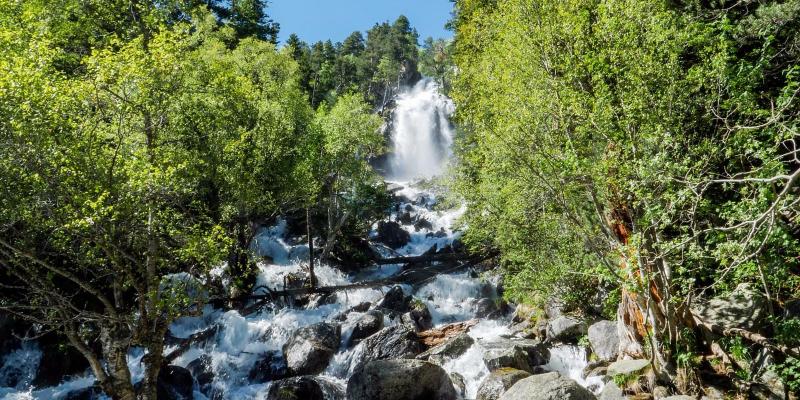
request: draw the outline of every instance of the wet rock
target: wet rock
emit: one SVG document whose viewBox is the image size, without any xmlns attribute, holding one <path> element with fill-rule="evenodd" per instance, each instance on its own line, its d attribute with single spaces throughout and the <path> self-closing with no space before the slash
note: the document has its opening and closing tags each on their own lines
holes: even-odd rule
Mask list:
<svg viewBox="0 0 800 400">
<path fill-rule="evenodd" d="M 600 321 L 591 325 L 588 330 L 588 338 L 592 349 L 595 355 L 601 360 L 608 361 L 612 361 L 616 359 L 619 351 L 619 337 L 617 329 L 617 323 L 613 321 Z"/>
<path fill-rule="evenodd" d="M 573 380 L 562 376 L 556 372 L 552 372 L 532 376 L 519 380 L 498 399 L 503 400 L 593 400 L 597 398 L 589 391 L 581 386 Z"/>
<path fill-rule="evenodd" d="M 408 210 L 407 212 L 402 213 L 398 218 L 398 220 L 401 224 L 406 225 L 410 225 L 414 223 L 414 219 Z"/>
<path fill-rule="evenodd" d="M 412 212 L 414 211 L 414 207 L 410 204 L 406 204 L 406 206 L 404 208 L 405 211 L 408 212 Z"/>
<path fill-rule="evenodd" d="M 362 341 L 360 345 L 364 348 L 360 362 L 365 362 L 375 360 L 407 358 L 413 358 L 424 350 L 424 348 L 413 329 L 403 325 L 396 325 L 385 328 Z"/>
<path fill-rule="evenodd" d="M 449 376 L 442 368 L 434 364 L 419 360 L 377 360 L 361 365 L 349 379 L 347 387 L 347 400 L 457 400 L 457 393 Z"/>
<path fill-rule="evenodd" d="M 378 303 L 377 307 L 399 312 L 406 312 L 409 308 L 409 304 L 411 300 L 411 296 L 404 295 L 405 294 L 400 286 L 393 286 L 386 294 L 382 300 Z"/>
<path fill-rule="evenodd" d="M 393 249 L 397 249 L 406 245 L 410 240 L 410 235 L 407 231 L 403 230 L 399 223 L 392 221 L 379 221 L 377 228 L 377 241 L 382 243 Z"/>
<path fill-rule="evenodd" d="M 430 232 L 426 234 L 426 238 L 443 238 L 447 237 L 447 232 L 443 229 L 445 228 L 440 228 L 440 230 L 435 232 Z"/>
<path fill-rule="evenodd" d="M 495 340 L 491 342 L 482 342 L 481 345 L 489 352 L 494 349 L 503 349 L 514 348 L 523 353 L 527 364 L 532 368 L 528 372 L 533 372 L 533 368 L 542 365 L 547 364 L 550 357 L 550 353 L 548 347 L 544 344 L 537 340 L 512 338 L 513 339 L 505 339 Z M 524 368 L 514 367 L 514 365 L 501 365 L 497 367 L 509 367 L 526 370 Z"/>
<path fill-rule="evenodd" d="M 288 373 L 287 365 L 285 359 L 277 352 L 267 352 L 255 363 L 248 376 L 251 383 L 262 383 L 281 379 L 287 377 Z M 200 383 L 199 378 L 197 383 Z"/>
<path fill-rule="evenodd" d="M 501 368 L 491 373 L 481 384 L 478 390 L 476 400 L 497 400 L 501 395 L 518 381 L 532 375 L 529 372 L 511 368 Z"/>
<path fill-rule="evenodd" d="M 424 217 L 420 217 L 414 224 L 415 231 L 418 232 L 423 229 L 427 230 L 431 230 L 434 228 L 433 227 L 432 223 L 425 218 Z"/>
<path fill-rule="evenodd" d="M 72 391 L 66 394 L 62 399 L 65 400 L 93 400 L 100 399 L 103 393 L 101 387 L 92 385 L 88 387 Z"/>
<path fill-rule="evenodd" d="M 344 397 L 340 388 L 333 383 L 318 377 L 310 376 L 300 376 L 280 380 L 273 382 L 266 397 L 267 400 L 324 400 L 343 399 Z"/>
<path fill-rule="evenodd" d="M 464 332 L 463 332 L 436 346 L 435 346 L 420 354 L 416 358 L 418 359 L 427 360 L 436 364 L 441 365 L 450 360 L 458 357 L 465 353 L 474 343 L 474 339 Z"/>
<path fill-rule="evenodd" d="M 459 373 L 454 372 L 449 374 L 450 379 L 457 394 L 458 398 L 465 398 L 466 394 L 466 385 L 465 378 Z"/>
<path fill-rule="evenodd" d="M 399 191 L 404 189 L 404 187 L 403 186 L 396 183 L 389 183 L 386 185 L 386 189 L 387 193 L 395 193 Z"/>
<path fill-rule="evenodd" d="M 486 366 L 491 372 L 503 368 L 511 368 L 530 372 L 534 371 L 528 362 L 528 355 L 519 347 L 502 343 L 492 343 L 491 347 L 487 347 L 483 355 L 483 359 Z"/>
<path fill-rule="evenodd" d="M 320 373 L 325 369 L 339 346 L 340 338 L 340 326 L 322 322 L 298 329 L 284 346 L 283 351 L 288 370 L 293 374 L 302 375 Z"/>
<path fill-rule="evenodd" d="M 189 363 L 186 368 L 197 382 L 201 392 L 207 395 L 211 392 L 211 387 L 214 377 L 212 361 L 211 357 L 204 354 Z"/>
<path fill-rule="evenodd" d="M 617 384 L 611 381 L 604 386 L 599 396 L 599 400 L 625 400 L 626 398 L 621 388 Z"/>
<path fill-rule="evenodd" d="M 480 298 L 475 304 L 475 318 L 486 318 L 498 311 L 497 305 L 492 299 L 488 298 Z"/>
<path fill-rule="evenodd" d="M 159 400 L 189 400 L 193 399 L 193 389 L 194 381 L 190 372 L 185 368 L 173 365 L 167 365 L 160 370 L 157 382 L 157 395 Z"/>
<path fill-rule="evenodd" d="M 655 399 L 660 400 L 696 400 L 696 398 L 692 396 L 684 395 L 672 395 L 674 396 L 660 397 L 662 398 L 656 397 L 655 398 Z"/>
<path fill-rule="evenodd" d="M 588 328 L 585 322 L 573 317 L 567 316 L 560 316 L 548 322 L 547 329 L 547 341 L 553 341 L 568 342 L 573 343 L 577 342 L 580 337 L 587 334 Z"/>
<path fill-rule="evenodd" d="M 401 320 L 404 323 L 415 327 L 417 331 L 424 331 L 432 328 L 432 316 L 426 304 L 418 301 L 413 301 L 410 305 L 411 310 L 408 312 L 402 315 Z"/>
<path fill-rule="evenodd" d="M 752 331 L 758 329 L 768 313 L 764 296 L 750 284 L 744 283 L 738 286 L 729 294 L 716 297 L 706 301 L 698 301 L 692 308 L 693 314 L 706 323 L 726 329 L 739 328 Z"/>
<path fill-rule="evenodd" d="M 367 312 L 358 319 L 354 327 L 349 340 L 349 346 L 355 345 L 362 340 L 379 331 L 384 327 L 384 314 L 377 310 L 372 310 Z"/>
<path fill-rule="evenodd" d="M 612 377 L 619 375 L 624 375 L 624 376 L 636 374 L 637 375 L 644 374 L 650 366 L 649 360 L 643 359 L 634 359 L 632 360 L 621 360 L 611 363 L 608 367 L 607 374 Z"/>
</svg>

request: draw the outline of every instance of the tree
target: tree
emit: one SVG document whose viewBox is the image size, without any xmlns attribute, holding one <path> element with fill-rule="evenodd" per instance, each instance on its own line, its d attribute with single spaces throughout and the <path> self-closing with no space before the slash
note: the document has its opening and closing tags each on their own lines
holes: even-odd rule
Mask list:
<svg viewBox="0 0 800 400">
<path fill-rule="evenodd" d="M 296 150 L 314 136 L 306 134 L 312 114 L 298 83 L 296 63 L 269 44 L 254 38 L 243 39 L 235 49 L 228 48 L 229 27 L 218 27 L 212 16 L 192 19 L 195 25 L 156 26 L 144 34 L 112 48 L 99 49 L 85 59 L 86 73 L 79 77 L 67 77 L 56 68 L 58 49 L 52 47 L 46 31 L 37 27 L 45 18 L 25 19 L 20 6 L 0 12 L 2 64 L 10 68 L 0 81 L 0 122 L 3 126 L 0 172 L 4 202 L 0 216 L 0 275 L 2 282 L 0 308 L 61 334 L 87 359 L 103 391 L 115 399 L 137 398 L 126 359 L 132 347 L 145 348 L 145 375 L 138 398 L 155 399 L 158 376 L 164 360 L 164 338 L 170 323 L 176 318 L 198 312 L 207 298 L 207 270 L 226 261 L 236 277 L 246 277 L 246 267 L 253 263 L 247 250 L 252 225 L 304 200 L 296 181 L 304 155 Z"/>
<path fill-rule="evenodd" d="M 461 128 L 466 132 L 458 141 L 458 188 L 469 204 L 467 240 L 475 247 L 490 246 L 501 249 L 511 297 L 541 302 L 553 294 L 579 293 L 587 285 L 609 284 L 620 290 L 615 314 L 626 335 L 627 355 L 650 358 L 661 380 L 676 383 L 681 390 L 691 391 L 695 384 L 692 300 L 710 293 L 724 293 L 743 281 L 758 284 L 769 298 L 797 296 L 795 262 L 787 257 L 798 245 L 793 194 L 797 165 L 794 160 L 795 54 L 780 49 L 794 38 L 794 10 L 778 3 L 761 4 L 756 11 L 743 4 L 725 10 L 696 4 L 683 9 L 660 2 L 599 2 L 579 0 L 555 3 L 466 0 L 457 2 L 455 59 L 458 69 L 453 92 Z"/>
</svg>

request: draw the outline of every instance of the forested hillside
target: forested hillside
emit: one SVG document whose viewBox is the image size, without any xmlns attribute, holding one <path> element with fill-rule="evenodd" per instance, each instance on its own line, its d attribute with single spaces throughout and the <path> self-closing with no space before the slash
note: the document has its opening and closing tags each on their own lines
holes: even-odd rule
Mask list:
<svg viewBox="0 0 800 400">
<path fill-rule="evenodd" d="M 490 246 L 500 249 L 510 298 L 541 304 L 554 294 L 578 309 L 596 305 L 598 288 L 607 292 L 602 309 L 605 317 L 618 319 L 626 333 L 621 350 L 630 356 L 650 358 L 660 381 L 676 385 L 682 393 L 702 394 L 702 371 L 724 363 L 734 381 L 748 383 L 764 364 L 755 360 L 763 347 L 774 356 L 770 370 L 780 374 L 792 390 L 798 390 L 800 333 L 795 306 L 800 290 L 798 255 L 799 167 L 797 152 L 799 3 L 792 1 L 753 2 L 583 1 L 462 0 L 457 2 L 455 60 L 458 70 L 452 95 L 457 105 L 457 122 L 464 132 L 458 144 L 458 192 L 467 199 L 467 239 L 473 247 Z M 741 326 L 715 326 L 695 308 L 703 299 L 726 294 L 747 283 L 747 298 L 761 298 L 768 312 Z M 735 359 L 733 366 L 721 359 L 707 360 L 712 348 Z M 707 330 L 724 337 L 703 336 Z"/>
</svg>

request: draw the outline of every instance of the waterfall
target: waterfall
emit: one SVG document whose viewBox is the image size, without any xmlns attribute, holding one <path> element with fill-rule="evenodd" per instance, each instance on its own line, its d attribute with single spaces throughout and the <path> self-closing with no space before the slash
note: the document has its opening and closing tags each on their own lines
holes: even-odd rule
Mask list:
<svg viewBox="0 0 800 400">
<path fill-rule="evenodd" d="M 389 160 L 390 178 L 406 182 L 417 178 L 429 178 L 441 173 L 450 156 L 454 130 L 449 120 L 455 109 L 453 102 L 448 98 L 440 93 L 438 85 L 430 79 L 423 79 L 411 88 L 404 91 L 397 97 L 397 106 L 394 112 L 391 136 L 392 150 Z"/>
</svg>

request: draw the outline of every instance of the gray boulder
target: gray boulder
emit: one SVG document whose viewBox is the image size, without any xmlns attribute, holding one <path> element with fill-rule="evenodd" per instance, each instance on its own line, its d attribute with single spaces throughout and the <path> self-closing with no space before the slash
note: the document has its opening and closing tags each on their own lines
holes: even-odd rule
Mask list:
<svg viewBox="0 0 800 400">
<path fill-rule="evenodd" d="M 552 372 L 532 376 L 519 380 L 498 399 L 503 400 L 595 400 L 596 398 L 591 392 L 581 386 L 573 380 L 562 376 L 556 372 Z"/>
<path fill-rule="evenodd" d="M 612 381 L 606 383 L 601 392 L 599 396 L 599 400 L 625 400 L 626 398 L 621 388 L 617 384 Z"/>
<path fill-rule="evenodd" d="M 411 300 L 411 296 L 404 295 L 405 294 L 400 286 L 394 286 L 386 293 L 384 297 L 377 305 L 377 307 L 399 312 L 406 312 L 409 308 L 409 304 Z"/>
<path fill-rule="evenodd" d="M 608 366 L 607 375 L 613 377 L 619 375 L 645 374 L 650 365 L 649 360 L 643 359 L 634 359 L 632 360 L 620 360 L 612 363 Z"/>
<path fill-rule="evenodd" d="M 491 372 L 503 368 L 511 368 L 530 372 L 534 371 L 528 362 L 528 354 L 518 346 L 508 345 L 504 344 L 494 344 L 490 347 L 486 347 L 483 357 L 484 362 L 486 366 Z"/>
<path fill-rule="evenodd" d="M 384 326 L 384 314 L 377 310 L 369 310 L 357 320 L 349 339 L 349 346 L 359 343 L 363 339 L 381 330 Z"/>
<path fill-rule="evenodd" d="M 251 383 L 262 383 L 281 379 L 287 377 L 287 368 L 285 359 L 277 352 L 267 352 L 255 363 L 248 376 Z M 200 381 L 200 376 L 195 374 L 199 384 L 204 385 Z M 200 359 L 208 356 L 203 355 Z M 191 369 L 192 364 L 190 364 L 190 371 Z"/>
<path fill-rule="evenodd" d="M 489 342 L 481 342 L 481 346 L 485 349 L 484 356 L 484 361 L 487 367 L 491 371 L 501 368 L 513 368 L 533 372 L 533 367 L 546 364 L 549 360 L 549 350 L 546 345 L 536 340 L 530 339 L 514 339 L 502 339 Z"/>
<path fill-rule="evenodd" d="M 360 365 L 349 379 L 347 386 L 346 399 L 351 400 L 457 400 L 457 394 L 449 376 L 442 368 L 434 364 L 419 360 L 407 360 L 377 360 Z"/>
<path fill-rule="evenodd" d="M 310 376 L 299 376 L 276 381 L 271 384 L 266 399 L 271 400 L 343 400 L 344 396 L 343 391 L 334 383 L 318 377 Z"/>
<path fill-rule="evenodd" d="M 616 359 L 619 351 L 619 346 L 620 342 L 616 322 L 610 321 L 600 321 L 588 327 L 588 338 L 592 349 L 594 353 L 600 360 L 607 361 L 612 361 Z"/>
<path fill-rule="evenodd" d="M 412 301 L 410 304 L 410 311 L 401 316 L 401 322 L 414 326 L 417 331 L 423 331 L 433 328 L 432 320 L 432 316 L 426 304 L 418 301 Z"/>
<path fill-rule="evenodd" d="M 324 371 L 339 346 L 341 332 L 340 326 L 322 322 L 298 329 L 283 347 L 283 352 L 287 368 L 292 374 L 301 375 L 317 374 Z"/>
<path fill-rule="evenodd" d="M 396 325 L 385 328 L 360 342 L 364 349 L 360 361 L 363 362 L 375 360 L 407 358 L 413 358 L 424 351 L 424 346 L 420 343 L 414 330 L 404 325 Z"/>
<path fill-rule="evenodd" d="M 417 356 L 416 359 L 426 360 L 440 365 L 445 363 L 447 361 L 458 357 L 465 353 L 474 343 L 474 339 L 465 332 L 463 332 L 438 345 L 431 348 Z"/>
<path fill-rule="evenodd" d="M 699 301 L 694 304 L 691 310 L 693 314 L 705 323 L 725 329 L 738 328 L 752 331 L 760 327 L 768 313 L 764 296 L 749 283 L 743 283 L 738 286 L 729 294 L 716 297 L 706 301 Z"/>
<path fill-rule="evenodd" d="M 488 377 L 484 379 L 479 388 L 477 393 L 476 400 L 497 400 L 501 395 L 518 381 L 532 375 L 526 371 L 510 368 L 502 368 L 492 372 Z"/>
<path fill-rule="evenodd" d="M 587 334 L 588 330 L 587 324 L 585 322 L 573 317 L 567 316 L 560 316 L 548 322 L 547 329 L 547 341 L 576 342 L 582 336 Z"/>
</svg>

